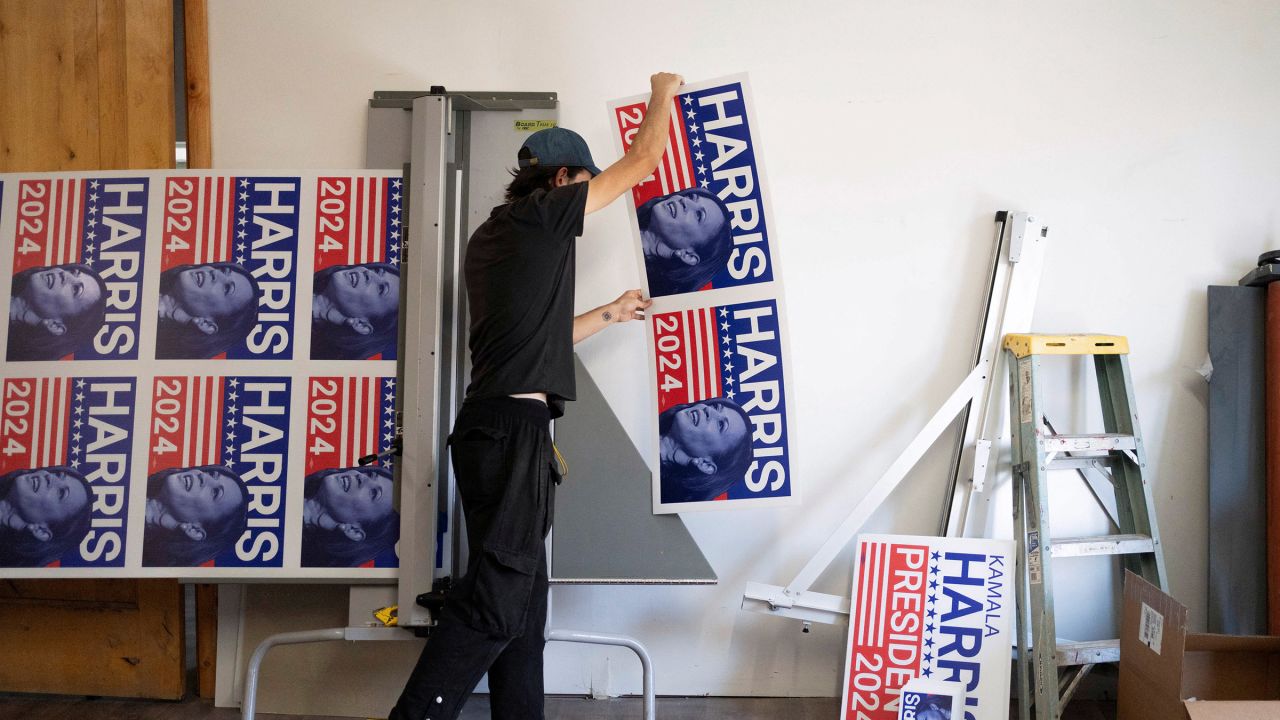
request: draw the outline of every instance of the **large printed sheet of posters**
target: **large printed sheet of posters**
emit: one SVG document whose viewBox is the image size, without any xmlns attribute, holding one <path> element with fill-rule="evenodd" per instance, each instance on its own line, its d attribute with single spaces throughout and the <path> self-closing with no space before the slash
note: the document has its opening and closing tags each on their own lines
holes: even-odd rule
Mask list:
<svg viewBox="0 0 1280 720">
<path fill-rule="evenodd" d="M 794 435 L 787 326 L 773 215 L 760 156 L 750 86 L 745 74 L 683 85 L 673 102 L 667 147 L 655 172 L 633 189 L 628 206 L 643 288 L 655 302 L 648 312 L 650 384 L 653 389 L 655 441 L 647 454 L 653 473 L 652 499 L 654 513 L 731 509 L 799 503 L 790 443 Z M 626 152 L 646 114 L 648 95 L 613 101 L 610 111 L 619 151 Z"/>
<path fill-rule="evenodd" d="M 400 525 L 391 462 L 360 465 L 360 458 L 388 450 L 394 438 L 403 187 L 399 172 L 107 171 L 75 173 L 0 174 L 0 254 L 10 266 L 0 273 L 0 298 L 8 307 L 9 324 L 0 344 L 0 577 L 137 577 L 318 579 L 394 578 Z"/>
<path fill-rule="evenodd" d="M 855 562 L 843 692 L 842 720 L 898 720 L 904 685 L 916 677 L 962 686 L 965 707 L 963 715 L 951 714 L 952 720 L 1006 720 L 1008 715 L 1014 615 L 1014 543 L 1008 540 L 880 535 L 859 535 Z"/>
</svg>

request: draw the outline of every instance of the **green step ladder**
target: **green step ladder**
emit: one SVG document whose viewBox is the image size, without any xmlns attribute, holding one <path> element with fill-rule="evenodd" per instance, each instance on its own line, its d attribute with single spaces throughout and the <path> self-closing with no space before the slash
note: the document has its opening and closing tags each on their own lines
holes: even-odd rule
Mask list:
<svg viewBox="0 0 1280 720">
<path fill-rule="evenodd" d="M 1014 532 L 1018 554 L 1016 601 L 1017 648 L 1016 677 L 1020 720 L 1057 720 L 1082 680 L 1098 663 L 1119 662 L 1119 640 L 1059 643 L 1055 629 L 1051 564 L 1053 559 L 1106 555 L 1121 556 L 1122 566 L 1167 592 L 1167 581 L 1150 488 L 1143 475 L 1147 458 L 1140 433 L 1127 357 L 1129 344 L 1123 336 L 1010 334 L 1004 340 L 1010 372 Z M 1077 435 L 1056 434 L 1046 423 L 1041 402 L 1039 366 L 1042 355 L 1093 355 L 1106 433 Z M 1087 468 L 1107 469 L 1115 492 L 1117 534 L 1088 537 L 1055 538 L 1049 531 L 1049 471 Z"/>
</svg>

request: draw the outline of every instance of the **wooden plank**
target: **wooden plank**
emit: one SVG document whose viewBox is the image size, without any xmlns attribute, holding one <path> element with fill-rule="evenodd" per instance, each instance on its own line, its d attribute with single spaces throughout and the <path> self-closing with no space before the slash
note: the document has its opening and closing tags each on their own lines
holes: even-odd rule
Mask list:
<svg viewBox="0 0 1280 720">
<path fill-rule="evenodd" d="M 181 668 L 184 649 L 181 587 L 172 580 L 81 581 L 85 587 L 111 583 L 134 586 L 132 602 L 93 603 L 73 596 L 62 598 L 62 602 L 49 602 L 52 587 L 40 591 L 46 600 L 38 604 L 0 602 L 0 647 L 21 649 L 22 662 L 0 663 L 0 688 L 40 693 L 149 697 L 175 700 L 185 694 Z M 127 588 L 116 594 L 129 594 Z"/>
<path fill-rule="evenodd" d="M 207 169 L 212 167 L 211 106 L 209 88 L 208 12 L 206 0 L 186 0 L 184 21 L 185 35 L 185 82 L 187 117 L 187 163 L 189 168 Z"/>
<path fill-rule="evenodd" d="M 172 0 L 124 0 L 127 6 L 125 17 L 125 35 L 127 39 L 124 69 L 126 98 L 128 154 L 124 168 L 172 168 L 175 164 L 175 129 L 173 13 Z"/>
<path fill-rule="evenodd" d="M 196 647 L 198 696 L 213 699 L 216 690 L 218 586 L 214 584 L 196 584 Z"/>
<path fill-rule="evenodd" d="M 129 120 L 126 99 L 126 9 L 124 0 L 98 0 L 96 10 L 98 20 L 96 45 L 98 58 L 97 97 L 96 106 L 100 135 L 104 140 L 101 144 L 96 167 L 103 168 L 129 168 L 128 128 Z M 86 109 L 95 105 L 86 105 Z"/>
<path fill-rule="evenodd" d="M 0 4 L 0 87 L 4 87 L 4 99 L 0 106 L 0 171 L 69 170 L 96 168 L 98 161 L 98 119 L 77 110 L 97 104 L 95 17 L 93 0 L 68 0 L 59 4 L 34 0 L 10 0 Z"/>
</svg>

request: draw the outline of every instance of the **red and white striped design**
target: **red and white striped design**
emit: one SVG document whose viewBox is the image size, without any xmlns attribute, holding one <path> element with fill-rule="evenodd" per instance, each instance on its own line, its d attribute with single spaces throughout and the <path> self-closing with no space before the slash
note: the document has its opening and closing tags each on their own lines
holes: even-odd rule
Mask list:
<svg viewBox="0 0 1280 720">
<path fill-rule="evenodd" d="M 223 413 L 225 398 L 225 378 L 216 376 L 203 377 L 156 377 L 153 386 L 153 391 L 150 436 L 149 474 L 165 468 L 220 464 L 223 435 Z"/>
<path fill-rule="evenodd" d="M 195 377 L 188 380 L 184 405 L 182 466 L 186 467 L 220 463 L 221 453 L 223 396 L 225 378 L 216 377 Z"/>
<path fill-rule="evenodd" d="M 688 150 L 688 142 L 681 108 L 680 95 L 673 100 L 673 106 L 668 133 L 668 144 L 656 170 L 662 196 L 695 186 L 696 180 Z"/>
<path fill-rule="evenodd" d="M 34 267 L 56 265 L 79 262 L 85 203 L 86 181 L 82 179 L 55 179 L 51 180 L 27 180 L 20 182 L 18 191 L 17 224 L 15 234 L 13 272 L 17 273 Z"/>
<path fill-rule="evenodd" d="M 881 543 L 865 543 L 860 546 L 861 554 L 857 586 L 857 616 L 854 625 L 854 645 L 880 647 L 883 643 L 884 627 L 886 623 L 882 622 L 881 614 L 889 580 L 888 545 Z"/>
<path fill-rule="evenodd" d="M 31 412 L 29 419 L 31 430 L 28 443 L 29 451 L 23 458 L 28 468 L 38 468 L 66 464 L 68 453 L 67 440 L 71 398 L 71 378 L 41 378 L 16 382 L 34 383 L 34 391 L 31 396 Z"/>
<path fill-rule="evenodd" d="M 351 179 L 353 187 L 349 226 L 353 229 L 355 236 L 352 242 L 348 244 L 348 257 L 347 264 L 354 264 L 370 262 L 385 262 L 386 256 L 384 239 L 386 230 L 385 195 L 386 178 L 367 177 Z"/>
<path fill-rule="evenodd" d="M 716 307 L 707 307 L 673 313 L 662 314 L 654 317 L 656 362 L 658 367 L 659 413 L 678 404 L 700 401 L 722 396 L 721 366 L 724 359 L 719 340 Z M 663 391 L 665 375 L 680 381 L 681 388 Z"/>
<path fill-rule="evenodd" d="M 236 229 L 235 223 L 236 179 L 231 177 L 200 177 L 198 181 L 194 238 L 192 263 L 222 262 L 229 259 Z"/>
<path fill-rule="evenodd" d="M 306 474 L 333 467 L 355 467 L 360 457 L 378 452 L 382 418 L 382 395 L 385 378 L 375 377 L 318 377 L 310 379 L 308 386 L 308 402 Z"/>
</svg>

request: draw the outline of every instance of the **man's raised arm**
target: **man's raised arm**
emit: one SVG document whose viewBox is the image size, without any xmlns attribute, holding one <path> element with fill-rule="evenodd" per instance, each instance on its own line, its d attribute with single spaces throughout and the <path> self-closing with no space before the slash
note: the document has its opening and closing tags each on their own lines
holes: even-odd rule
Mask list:
<svg viewBox="0 0 1280 720">
<path fill-rule="evenodd" d="M 590 180 L 585 212 L 589 214 L 606 206 L 650 175 L 656 167 L 666 147 L 672 100 L 683 81 L 681 76 L 669 73 L 656 73 L 651 78 L 651 96 L 644 119 L 637 131 L 631 146 L 621 158 Z"/>
</svg>

